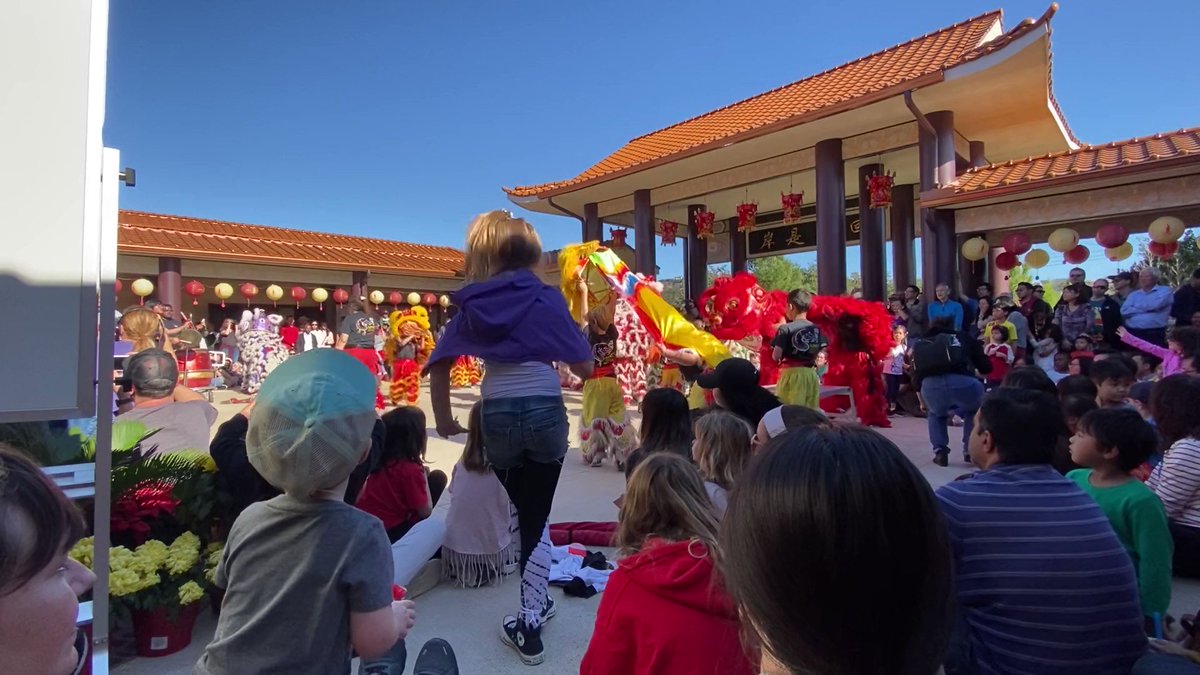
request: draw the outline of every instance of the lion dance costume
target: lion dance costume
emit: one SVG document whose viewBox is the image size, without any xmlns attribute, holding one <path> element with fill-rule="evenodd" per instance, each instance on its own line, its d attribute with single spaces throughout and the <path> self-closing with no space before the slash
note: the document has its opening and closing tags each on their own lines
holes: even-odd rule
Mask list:
<svg viewBox="0 0 1200 675">
<path fill-rule="evenodd" d="M 267 316 L 264 309 L 256 309 L 243 311 L 242 321 L 239 323 L 237 336 L 239 355 L 243 373 L 243 390 L 248 394 L 256 394 L 269 373 L 288 358 L 289 352 L 278 333 L 278 327 L 283 317 L 276 315 Z"/>
<path fill-rule="evenodd" d="M 482 373 L 477 358 L 470 356 L 459 356 L 451 368 L 450 379 L 452 387 L 470 387 L 480 385 L 482 378 Z"/>
<path fill-rule="evenodd" d="M 773 361 L 770 344 L 779 326 L 785 319 L 786 293 L 779 291 L 765 291 L 759 284 L 755 275 L 745 272 L 739 272 L 731 276 L 716 277 L 712 286 L 701 295 L 698 306 L 702 317 L 714 336 L 725 344 L 732 356 L 751 361 L 760 372 L 760 384 L 767 386 L 775 384 L 779 376 L 779 368 Z M 702 408 L 710 404 L 706 391 L 694 385 L 688 397 L 691 408 Z"/>
<path fill-rule="evenodd" d="M 431 331 L 427 312 L 422 306 L 415 306 L 408 309 L 395 311 L 389 317 L 390 332 L 384 350 L 385 356 L 392 368 L 392 378 L 389 393 L 390 402 L 394 405 L 416 405 L 419 392 L 420 372 L 434 348 L 434 341 Z"/>
<path fill-rule="evenodd" d="M 886 412 L 886 402 L 882 379 L 883 363 L 893 345 L 891 319 L 882 304 L 844 297 L 814 296 L 807 319 L 817 325 L 828 340 L 828 369 L 824 378 L 824 385 L 850 387 L 859 419 L 864 426 L 891 427 Z M 822 400 L 822 407 L 831 412 L 841 407 L 838 396 Z"/>
</svg>

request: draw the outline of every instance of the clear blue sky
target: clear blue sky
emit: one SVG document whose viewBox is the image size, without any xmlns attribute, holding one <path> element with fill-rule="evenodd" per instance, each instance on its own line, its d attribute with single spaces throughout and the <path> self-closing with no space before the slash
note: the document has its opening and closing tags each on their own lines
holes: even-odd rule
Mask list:
<svg viewBox="0 0 1200 675">
<path fill-rule="evenodd" d="M 105 144 L 122 149 L 123 163 L 138 169 L 138 187 L 121 193 L 124 208 L 449 245 L 462 247 L 466 222 L 478 211 L 511 207 L 499 187 L 570 178 L 631 138 L 1002 6 L 1007 28 L 1044 12 L 1050 0 L 904 2 L 865 0 L 850 5 L 772 0 L 741 4 L 711 0 L 501 3 L 478 0 L 447 2 L 273 0 L 185 2 L 112 1 Z M 1200 124 L 1200 92 L 1193 47 L 1185 32 L 1160 28 L 1193 24 L 1200 13 L 1196 0 L 1064 0 L 1053 24 L 1055 92 L 1076 134 L 1086 142 L 1109 141 Z M 577 220 L 531 215 L 549 249 L 577 239 Z M 664 276 L 679 274 L 680 249 L 659 247 Z M 857 248 L 850 250 L 848 269 L 858 268 Z M 1045 269 L 1044 276 L 1065 276 L 1065 267 Z"/>
</svg>

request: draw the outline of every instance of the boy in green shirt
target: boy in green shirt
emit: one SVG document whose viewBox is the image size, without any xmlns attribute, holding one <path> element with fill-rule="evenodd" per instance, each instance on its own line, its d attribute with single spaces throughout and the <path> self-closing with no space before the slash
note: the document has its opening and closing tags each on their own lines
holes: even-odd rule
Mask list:
<svg viewBox="0 0 1200 675">
<path fill-rule="evenodd" d="M 1156 448 L 1158 439 L 1153 427 L 1131 408 L 1101 408 L 1087 413 L 1082 417 L 1070 442 L 1070 456 L 1075 463 L 1086 468 L 1071 471 L 1066 475 L 1096 501 L 1109 520 L 1119 539 L 1129 552 L 1138 575 L 1139 591 L 1143 613 L 1148 617 L 1165 616 L 1170 603 L 1173 545 L 1164 508 L 1159 499 L 1148 487 L 1131 475 L 1131 471 L 1147 460 Z M 1149 632 L 1153 632 L 1153 624 L 1147 623 Z"/>
</svg>

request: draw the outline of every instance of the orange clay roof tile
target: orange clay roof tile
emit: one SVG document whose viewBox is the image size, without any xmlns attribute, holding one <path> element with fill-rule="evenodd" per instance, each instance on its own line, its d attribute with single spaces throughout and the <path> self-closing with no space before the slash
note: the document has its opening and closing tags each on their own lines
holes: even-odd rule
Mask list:
<svg viewBox="0 0 1200 675">
<path fill-rule="evenodd" d="M 464 265 L 464 255 L 456 249 L 337 234 L 331 234 L 124 210 L 119 213 L 118 249 L 121 253 L 210 259 L 328 269 L 366 270 L 418 276 L 451 278 L 460 275 Z"/>
<path fill-rule="evenodd" d="M 508 194 L 517 197 L 539 196 L 563 188 L 574 187 L 695 148 L 717 142 L 776 122 L 791 121 L 797 123 L 827 107 L 857 99 L 980 57 L 999 49 L 1048 20 L 1055 10 L 1052 6 L 1040 20 L 1025 20 L 1012 31 L 981 45 L 985 36 L 1002 15 L 1000 11 L 993 11 L 784 86 L 637 138 L 574 178 L 565 181 L 505 189 Z"/>
<path fill-rule="evenodd" d="M 935 201 L 942 202 L 951 196 L 968 195 L 1011 185 L 1024 184 L 1037 184 L 1044 181 L 1084 174 L 1097 174 L 1118 168 L 1150 165 L 1154 163 L 1188 157 L 1200 158 L 1200 127 L 1169 133 L 1109 143 L 1099 146 L 1085 146 L 1075 150 L 1055 153 L 1042 157 L 1001 163 L 975 168 L 964 173 L 943 190 L 939 190 Z"/>
</svg>

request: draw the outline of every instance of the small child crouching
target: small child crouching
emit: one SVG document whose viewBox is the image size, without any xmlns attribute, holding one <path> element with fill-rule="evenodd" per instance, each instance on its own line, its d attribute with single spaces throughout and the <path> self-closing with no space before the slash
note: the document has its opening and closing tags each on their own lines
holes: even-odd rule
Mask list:
<svg viewBox="0 0 1200 675">
<path fill-rule="evenodd" d="M 751 430 L 748 424 L 736 415 L 722 411 L 713 411 L 697 420 L 694 427 L 693 456 L 705 479 L 704 486 L 713 505 L 718 520 L 723 517 L 728 501 L 728 495 L 749 459 L 751 454 Z"/>
</svg>

